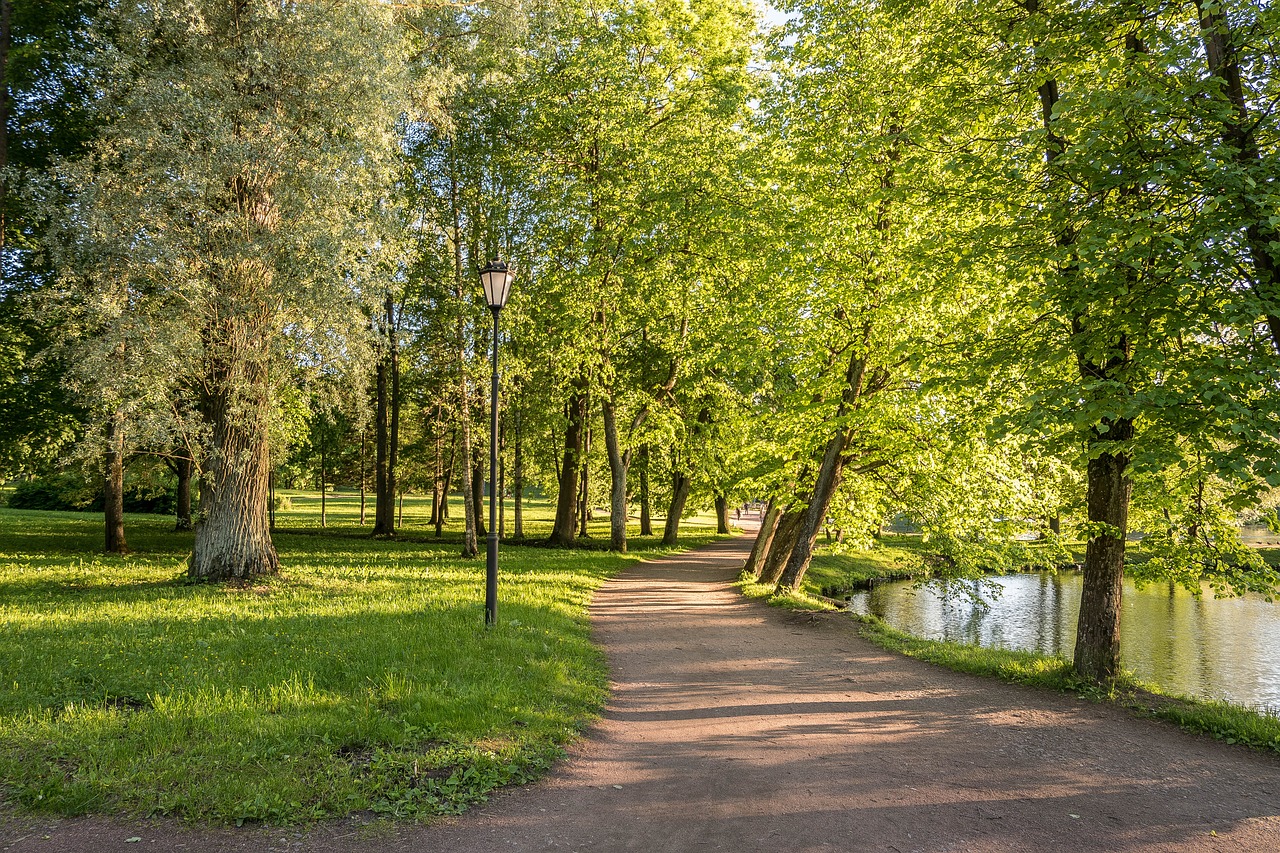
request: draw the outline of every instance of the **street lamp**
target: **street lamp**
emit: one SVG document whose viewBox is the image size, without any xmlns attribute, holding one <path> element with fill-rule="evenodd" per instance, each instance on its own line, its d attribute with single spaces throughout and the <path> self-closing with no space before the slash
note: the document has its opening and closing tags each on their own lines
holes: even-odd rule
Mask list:
<svg viewBox="0 0 1280 853">
<path fill-rule="evenodd" d="M 496 515 L 497 511 L 498 396 L 499 385 L 498 352 L 499 313 L 508 301 L 515 272 L 496 257 L 479 272 L 486 300 L 493 316 L 493 338 L 491 396 L 490 477 L 489 528 L 487 538 L 487 554 L 485 608 L 485 625 L 489 627 L 496 625 L 497 597 L 498 536 Z"/>
</svg>

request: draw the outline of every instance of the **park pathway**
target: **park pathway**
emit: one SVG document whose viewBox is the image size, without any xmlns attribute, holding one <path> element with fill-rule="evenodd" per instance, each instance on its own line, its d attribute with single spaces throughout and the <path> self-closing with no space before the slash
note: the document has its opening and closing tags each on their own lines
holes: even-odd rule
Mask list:
<svg viewBox="0 0 1280 853">
<path fill-rule="evenodd" d="M 92 852 L 158 850 L 296 850 L 398 853 L 725 851 L 1280 851 L 1280 758 L 1180 733 L 1176 728 L 1074 698 L 953 673 L 880 650 L 859 637 L 854 624 L 842 616 L 795 614 L 742 599 L 731 585 L 751 543 L 746 537 L 636 566 L 603 587 L 593 605 L 593 625 L 610 661 L 614 692 L 601 722 L 547 780 L 497 795 L 488 804 L 445 824 L 372 833 L 341 823 L 299 837 L 291 832 L 181 832 L 158 839 L 141 829 L 142 844 L 95 838 Z M 58 849 L 70 850 L 77 823 L 68 822 Z"/>
</svg>

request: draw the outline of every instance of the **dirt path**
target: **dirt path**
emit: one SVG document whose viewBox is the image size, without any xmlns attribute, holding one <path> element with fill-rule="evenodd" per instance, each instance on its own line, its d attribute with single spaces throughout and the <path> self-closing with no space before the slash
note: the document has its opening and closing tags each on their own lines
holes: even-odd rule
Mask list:
<svg viewBox="0 0 1280 853">
<path fill-rule="evenodd" d="M 546 781 L 499 795 L 481 809 L 442 825 L 401 829 L 375 835 L 345 825 L 325 827 L 301 838 L 291 831 L 188 831 L 162 823 L 123 826 L 98 820 L 0 824 L 0 849 L 25 827 L 30 836 L 10 849 L 138 853 L 148 849 L 213 851 L 292 850 L 397 853 L 411 851 L 828 851 L 1280 851 L 1280 758 L 1230 747 L 1076 699 L 965 676 L 883 652 L 861 639 L 846 618 L 795 615 L 741 599 L 730 585 L 751 543 L 744 538 L 635 567 L 602 589 L 593 606 L 594 624 L 611 662 L 615 691 L 600 725 Z"/>
</svg>

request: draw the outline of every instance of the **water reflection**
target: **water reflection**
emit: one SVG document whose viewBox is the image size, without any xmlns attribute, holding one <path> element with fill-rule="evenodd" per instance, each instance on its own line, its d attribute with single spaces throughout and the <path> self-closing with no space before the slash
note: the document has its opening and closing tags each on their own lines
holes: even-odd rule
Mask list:
<svg viewBox="0 0 1280 853">
<path fill-rule="evenodd" d="M 1272 651 L 1280 648 L 1280 607 L 1255 596 L 1215 600 L 1208 588 L 1200 599 L 1173 584 L 1149 585 L 1139 591 L 1126 579 L 1123 596 L 1122 629 L 1122 664 L 1143 679 L 1157 684 L 1169 692 L 1218 699 L 1280 711 L 1280 662 Z M 994 647 L 1027 649 L 1069 657 L 1073 651 L 1081 585 L 1078 572 L 1018 574 L 990 579 L 1002 589 L 998 598 L 987 597 L 986 607 L 957 595 L 945 599 L 930 587 L 914 592 L 910 582 L 887 583 L 853 596 L 852 610 L 873 613 L 899 629 L 921 637 Z"/>
</svg>

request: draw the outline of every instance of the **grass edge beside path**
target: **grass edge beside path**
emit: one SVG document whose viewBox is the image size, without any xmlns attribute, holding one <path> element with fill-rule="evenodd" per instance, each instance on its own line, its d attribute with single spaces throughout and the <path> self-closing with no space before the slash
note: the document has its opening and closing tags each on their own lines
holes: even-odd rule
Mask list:
<svg viewBox="0 0 1280 853">
<path fill-rule="evenodd" d="M 1207 735 L 1229 744 L 1237 744 L 1264 751 L 1280 753 L 1280 718 L 1236 704 L 1163 694 L 1153 685 L 1140 682 L 1127 673 L 1107 688 L 1080 680 L 1066 659 L 1022 650 L 1000 649 L 920 638 L 894 628 L 875 616 L 840 614 L 858 623 L 859 634 L 881 648 L 957 672 L 1063 693 L 1075 693 L 1079 698 L 1123 708 L 1136 716 L 1169 721 L 1188 733 Z M 840 611 L 832 600 L 804 592 L 775 596 L 773 587 L 755 583 L 743 576 L 737 584 L 743 596 L 797 612 L 827 612 L 834 616 Z"/>
</svg>

